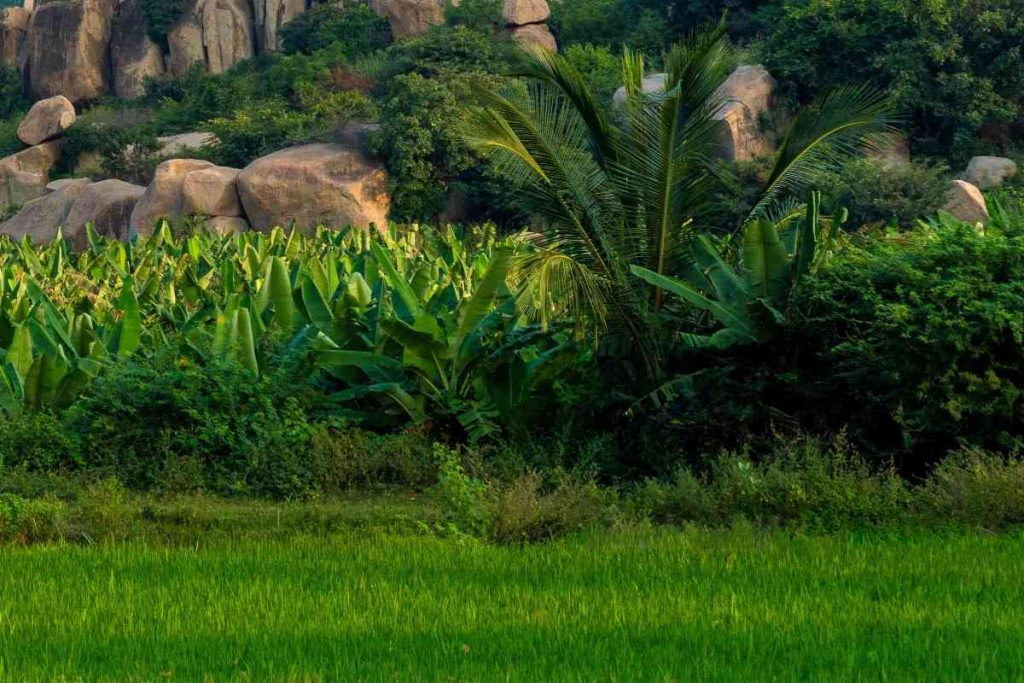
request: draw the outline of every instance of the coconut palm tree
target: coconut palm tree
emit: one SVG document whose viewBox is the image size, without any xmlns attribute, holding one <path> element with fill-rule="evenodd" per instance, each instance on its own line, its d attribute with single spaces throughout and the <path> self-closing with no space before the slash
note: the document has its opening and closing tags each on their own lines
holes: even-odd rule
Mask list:
<svg viewBox="0 0 1024 683">
<path fill-rule="evenodd" d="M 465 139 L 506 173 L 539 223 L 535 250 L 517 265 L 522 284 L 520 299 L 525 311 L 546 322 L 556 318 L 575 320 L 579 333 L 596 332 L 604 344 L 627 345 L 638 352 L 648 373 L 657 374 L 660 354 L 650 320 L 663 306 L 664 289 L 632 274 L 635 266 L 658 276 L 679 276 L 695 266 L 691 246 L 694 236 L 711 228 L 740 230 L 743 226 L 709 226 L 709 211 L 713 197 L 731 182 L 731 171 L 717 156 L 720 123 L 715 118 L 724 103 L 718 93 L 733 61 L 722 24 L 694 33 L 665 56 L 665 92 L 653 94 L 643 92 L 644 58 L 627 50 L 621 62 L 627 103 L 615 113 L 598 101 L 577 70 L 560 55 L 542 50 L 526 53 L 522 74 L 529 85 L 524 95 L 483 90 L 466 123 Z M 868 88 L 843 88 L 828 94 L 795 115 L 775 157 L 775 162 L 747 220 L 770 218 L 844 158 L 879 145 L 894 123 L 886 97 Z"/>
</svg>

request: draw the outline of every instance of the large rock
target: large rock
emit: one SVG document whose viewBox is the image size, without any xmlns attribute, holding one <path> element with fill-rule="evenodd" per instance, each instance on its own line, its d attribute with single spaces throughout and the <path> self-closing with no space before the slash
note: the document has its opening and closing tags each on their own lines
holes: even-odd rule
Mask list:
<svg viewBox="0 0 1024 683">
<path fill-rule="evenodd" d="M 25 150 L 0 160 L 0 208 L 12 206 L 20 206 L 46 193 L 46 187 L 49 182 L 49 175 L 59 158 L 61 146 L 59 141 L 51 141 Z"/>
<path fill-rule="evenodd" d="M 23 77 L 30 95 L 38 99 L 62 94 L 75 103 L 94 100 L 108 93 L 110 83 L 108 57 L 113 13 L 115 0 L 52 0 L 40 6 L 31 16 L 22 57 Z"/>
<path fill-rule="evenodd" d="M 0 225 L 0 233 L 8 235 L 15 239 L 20 239 L 28 235 L 35 244 L 49 243 L 56 236 L 58 229 L 66 224 L 68 215 L 73 205 L 90 181 L 82 179 L 65 183 L 58 189 L 42 197 L 27 202 L 16 215 Z"/>
<path fill-rule="evenodd" d="M 731 161 L 746 161 L 772 154 L 775 150 L 774 131 L 764 125 L 776 115 L 776 81 L 762 65 L 744 65 L 736 69 L 719 89 L 718 96 L 725 102 L 715 117 L 722 123 L 721 145 L 723 156 Z"/>
<path fill-rule="evenodd" d="M 53 97 L 38 101 L 31 108 L 19 125 L 17 132 L 19 139 L 27 145 L 36 145 L 60 136 L 74 123 L 76 116 L 74 107 L 70 100 L 60 94 Z"/>
<path fill-rule="evenodd" d="M 965 222 L 986 224 L 990 221 L 990 216 L 984 196 L 978 187 L 963 180 L 953 180 L 946 196 L 946 202 L 942 208 L 955 217 Z"/>
<path fill-rule="evenodd" d="M 645 94 L 652 95 L 664 93 L 667 74 L 663 73 L 654 73 L 643 78 L 642 83 L 642 89 Z M 617 106 L 622 106 L 626 104 L 627 100 L 627 92 L 625 87 L 621 87 L 613 94 L 613 103 Z"/>
<path fill-rule="evenodd" d="M 147 22 L 142 9 L 142 0 L 123 0 L 119 6 L 113 28 L 110 46 L 110 56 L 114 79 L 114 89 L 117 96 L 123 98 L 133 98 L 141 96 L 144 92 L 145 79 L 162 76 L 165 70 L 164 58 L 160 47 L 149 37 Z"/>
<path fill-rule="evenodd" d="M 508 26 L 519 26 L 547 22 L 551 13 L 547 0 L 504 0 L 502 10 L 503 18 Z"/>
<path fill-rule="evenodd" d="M 989 156 L 978 156 L 971 159 L 964 175 L 964 180 L 983 190 L 999 187 L 1004 182 L 1016 175 L 1018 169 L 1016 163 L 1008 158 Z"/>
<path fill-rule="evenodd" d="M 444 23 L 444 16 L 445 4 L 444 0 L 371 0 L 371 7 L 380 14 L 388 19 L 393 35 L 396 39 L 425 34 L 432 26 Z"/>
<path fill-rule="evenodd" d="M 64 235 L 76 249 L 84 249 L 87 245 L 86 224 L 91 223 L 96 232 L 103 236 L 121 240 L 128 240 L 130 232 L 130 218 L 137 203 L 145 193 L 145 188 L 115 179 L 110 179 L 86 185 L 71 208 L 65 223 Z"/>
<path fill-rule="evenodd" d="M 258 51 L 262 54 L 274 52 L 280 49 L 280 31 L 283 26 L 297 17 L 306 10 L 306 0 L 255 0 L 254 6 L 256 35 Z"/>
<path fill-rule="evenodd" d="M 157 142 L 161 145 L 157 152 L 157 156 L 166 158 L 185 155 L 207 146 L 217 141 L 216 135 L 206 132 L 191 132 L 171 136 L 159 137 Z"/>
<path fill-rule="evenodd" d="M 13 67 L 18 67 L 21 52 L 27 33 L 27 29 L 31 16 L 32 11 L 21 7 L 8 7 L 0 11 L 0 66 Z"/>
<path fill-rule="evenodd" d="M 162 163 L 157 167 L 154 178 L 136 205 L 131 215 L 130 224 L 130 235 L 150 235 L 155 225 L 160 218 L 175 219 L 184 216 L 183 184 L 187 175 L 191 172 L 214 166 L 210 162 L 191 159 L 172 159 Z"/>
<path fill-rule="evenodd" d="M 265 230 L 278 226 L 288 226 L 294 221 L 299 228 L 310 229 L 323 225 L 334 228 L 375 226 L 386 230 L 390 202 L 387 173 L 381 164 L 370 159 L 361 152 L 340 144 L 311 144 L 283 150 L 257 160 L 241 172 L 238 178 L 238 188 L 246 215 L 254 229 Z"/>
<path fill-rule="evenodd" d="M 198 215 L 228 217 L 242 217 L 243 213 L 236 182 L 241 170 L 227 167 L 216 166 L 194 171 L 185 176 L 182 189 L 183 197 L 183 212 L 188 215 Z"/>
<path fill-rule="evenodd" d="M 539 47 L 552 52 L 557 52 L 557 41 L 546 24 L 530 24 L 522 26 L 517 26 L 511 30 L 511 35 L 514 41 L 523 47 L 528 48 Z"/>
<path fill-rule="evenodd" d="M 168 39 L 170 54 L 169 70 L 175 76 L 181 76 L 196 64 L 202 64 L 208 72 L 215 74 L 222 73 L 238 62 L 255 56 L 252 8 L 248 0 L 192 0 L 190 8 L 183 19 L 169 32 Z"/>
</svg>

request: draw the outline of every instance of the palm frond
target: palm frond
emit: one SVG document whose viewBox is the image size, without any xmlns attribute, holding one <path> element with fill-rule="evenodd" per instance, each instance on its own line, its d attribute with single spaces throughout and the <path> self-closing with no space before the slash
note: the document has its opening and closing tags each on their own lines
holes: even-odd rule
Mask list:
<svg viewBox="0 0 1024 683">
<path fill-rule="evenodd" d="M 838 167 L 845 159 L 865 152 L 877 150 L 885 144 L 886 137 L 894 132 L 897 120 L 888 97 L 871 87 L 857 86 L 836 89 L 796 114 L 776 157 L 776 163 L 750 214 L 750 218 L 763 215 L 772 204 L 786 195 L 799 194 L 820 179 L 823 174 Z"/>
</svg>

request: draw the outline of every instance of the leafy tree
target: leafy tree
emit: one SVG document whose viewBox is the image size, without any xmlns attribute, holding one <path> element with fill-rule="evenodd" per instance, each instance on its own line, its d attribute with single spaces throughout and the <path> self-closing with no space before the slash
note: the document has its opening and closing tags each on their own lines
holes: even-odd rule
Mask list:
<svg viewBox="0 0 1024 683">
<path fill-rule="evenodd" d="M 544 52 L 533 53 L 525 70 L 535 84 L 523 99 L 491 91 L 482 94 L 482 106 L 473 110 L 466 134 L 475 147 L 501 164 L 522 189 L 522 199 L 542 221 L 537 251 L 520 263 L 524 284 L 520 300 L 527 312 L 546 320 L 564 316 L 576 321 L 580 331 L 606 329 L 606 340 L 623 341 L 641 358 L 647 374 L 658 374 L 659 356 L 649 323 L 664 307 L 663 293 L 630 275 L 630 266 L 641 266 L 658 275 L 679 275 L 692 265 L 691 238 L 702 228 L 713 196 L 727 173 L 715 159 L 718 124 L 713 117 L 722 104 L 715 93 L 727 76 L 731 58 L 722 24 L 678 44 L 666 57 L 667 94 L 651 96 L 643 94 L 644 60 L 630 51 L 623 57 L 628 101 L 623 125 L 614 124 L 577 70 L 561 56 Z M 794 191 L 803 191 L 837 160 L 872 144 L 876 135 L 889 131 L 891 118 L 885 98 L 866 88 L 845 88 L 832 93 L 796 115 L 751 215 L 760 218 Z"/>
<path fill-rule="evenodd" d="M 808 2 L 804 0 L 779 0 L 763 9 L 764 42 L 759 50 L 762 61 L 796 98 L 804 100 L 823 88 L 839 84 L 868 83 L 891 91 L 895 105 L 910 116 L 911 129 L 921 151 L 947 155 L 960 161 L 983 149 L 1007 149 L 1024 122 L 1024 19 L 1018 0 L 939 0 L 923 3 L 906 0 L 845 0 L 841 2 Z"/>
<path fill-rule="evenodd" d="M 283 52 L 287 54 L 301 53 L 308 54 L 338 44 L 343 55 L 349 60 L 385 48 L 390 41 L 390 29 L 387 21 L 363 3 L 347 7 L 331 4 L 322 4 L 311 8 L 284 26 L 280 35 Z"/>
<path fill-rule="evenodd" d="M 141 6 L 143 14 L 146 20 L 147 31 L 151 39 L 166 50 L 168 35 L 175 25 L 183 18 L 189 7 L 189 0 L 142 0 Z"/>
</svg>

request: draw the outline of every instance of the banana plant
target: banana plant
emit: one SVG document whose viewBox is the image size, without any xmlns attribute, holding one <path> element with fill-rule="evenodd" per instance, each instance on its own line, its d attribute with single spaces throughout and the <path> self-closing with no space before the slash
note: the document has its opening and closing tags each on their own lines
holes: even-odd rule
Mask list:
<svg viewBox="0 0 1024 683">
<path fill-rule="evenodd" d="M 703 234 L 695 238 L 691 246 L 694 263 L 688 279 L 669 277 L 639 266 L 631 267 L 633 274 L 652 285 L 681 298 L 690 305 L 709 314 L 722 327 L 710 335 L 683 334 L 683 341 L 691 347 L 724 349 L 733 346 L 767 341 L 777 333 L 792 291 L 799 279 L 819 266 L 830 255 L 833 236 L 830 223 L 822 219 L 819 193 L 813 193 L 807 205 L 805 216 L 799 224 L 783 223 L 784 234 L 780 235 L 780 225 L 765 218 L 755 218 L 746 225 L 743 233 L 740 267 L 733 269 L 709 238 Z"/>
</svg>

